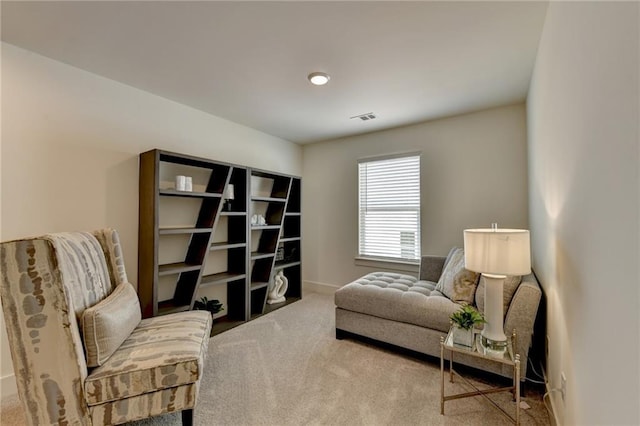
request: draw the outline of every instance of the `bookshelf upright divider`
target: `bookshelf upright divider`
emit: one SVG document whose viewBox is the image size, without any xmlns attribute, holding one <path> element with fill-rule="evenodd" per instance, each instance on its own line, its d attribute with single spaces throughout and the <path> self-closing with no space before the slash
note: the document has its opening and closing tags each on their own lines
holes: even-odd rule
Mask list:
<svg viewBox="0 0 640 426">
<path fill-rule="evenodd" d="M 300 237 L 300 178 L 192 156 L 154 149 L 140 155 L 138 291 L 144 318 L 192 309 L 199 298 L 220 299 L 224 310 L 215 314 L 212 335 L 221 332 L 301 298 Z M 289 283 L 285 302 L 267 305 L 266 301 L 276 268 L 284 271 Z M 180 174 L 193 178 L 193 188 L 189 191 L 178 190 L 174 182 Z M 280 252 L 289 254 L 288 261 L 276 260 L 279 245 L 283 245 Z M 252 225 L 251 218 L 254 214 L 264 217 L 265 223 Z M 265 184 L 270 185 L 265 194 L 258 193 Z M 255 186 L 251 183 L 262 180 Z"/>
</svg>

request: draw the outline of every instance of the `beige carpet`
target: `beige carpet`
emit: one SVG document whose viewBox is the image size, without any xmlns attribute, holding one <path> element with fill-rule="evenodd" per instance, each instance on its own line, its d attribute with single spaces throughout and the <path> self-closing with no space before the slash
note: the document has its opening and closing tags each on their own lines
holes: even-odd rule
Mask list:
<svg viewBox="0 0 640 426">
<path fill-rule="evenodd" d="M 212 338 L 196 411 L 196 425 L 490 425 L 509 424 L 503 416 L 481 397 L 446 402 L 445 416 L 440 416 L 440 374 L 438 361 L 423 361 L 348 339 L 336 340 L 334 336 L 334 299 L 329 295 L 307 294 L 303 300 Z M 546 425 L 550 422 L 539 392 L 530 391 L 524 401 L 532 408 L 522 411 L 522 425 Z M 0 423 L 19 426 L 25 424 L 16 398 L 3 401 Z M 137 425 L 180 425 L 180 416 L 175 414 L 135 423 Z M 508 393 L 491 396 L 504 408 L 512 411 L 515 405 Z M 446 392 L 458 392 L 467 390 L 463 383 L 446 383 Z M 478 386 L 486 386 L 485 380 L 477 379 Z"/>
</svg>

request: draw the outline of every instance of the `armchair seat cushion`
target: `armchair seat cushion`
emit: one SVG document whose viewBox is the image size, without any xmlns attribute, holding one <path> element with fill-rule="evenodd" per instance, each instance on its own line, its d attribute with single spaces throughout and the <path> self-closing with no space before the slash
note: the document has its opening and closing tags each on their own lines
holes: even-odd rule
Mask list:
<svg viewBox="0 0 640 426">
<path fill-rule="evenodd" d="M 203 372 L 204 363 L 211 326 L 211 313 L 204 311 L 192 311 L 167 315 L 142 320 L 130 335 L 105 363 L 91 372 L 85 382 L 85 393 L 88 405 L 92 406 L 168 388 L 194 383 L 200 379 Z"/>
</svg>

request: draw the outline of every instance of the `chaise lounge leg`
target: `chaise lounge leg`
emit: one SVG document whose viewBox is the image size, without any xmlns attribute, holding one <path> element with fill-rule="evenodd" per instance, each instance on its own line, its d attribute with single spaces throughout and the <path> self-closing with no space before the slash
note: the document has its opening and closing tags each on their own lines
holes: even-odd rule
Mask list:
<svg viewBox="0 0 640 426">
<path fill-rule="evenodd" d="M 335 335 L 337 340 L 341 340 L 345 338 L 346 336 L 344 331 L 337 328 L 335 330 Z"/>
<path fill-rule="evenodd" d="M 192 408 L 187 410 L 182 410 L 181 414 L 182 418 L 182 425 L 185 426 L 193 426 L 193 416 L 194 412 Z"/>
</svg>

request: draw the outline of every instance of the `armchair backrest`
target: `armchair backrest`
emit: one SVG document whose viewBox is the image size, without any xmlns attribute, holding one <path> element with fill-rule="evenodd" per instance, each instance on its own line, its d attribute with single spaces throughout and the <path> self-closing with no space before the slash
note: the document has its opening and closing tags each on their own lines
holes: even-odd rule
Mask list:
<svg viewBox="0 0 640 426">
<path fill-rule="evenodd" d="M 108 269 L 111 280 L 111 284 L 113 288 L 123 282 L 129 282 L 127 277 L 122 250 L 118 233 L 113 229 L 108 228 L 94 231 L 93 234 L 97 239 L 102 247 L 103 252 L 106 259 Z"/>
<path fill-rule="evenodd" d="M 126 280 L 118 236 L 114 230 L 103 230 L 94 234 L 82 232 L 51 234 L 36 238 L 0 243 L 0 292 L 18 390 L 24 406 L 29 408 L 26 413 L 28 424 L 91 424 L 84 393 L 84 384 L 88 371 L 78 322 L 84 310 L 105 298 L 122 279 Z"/>
</svg>

